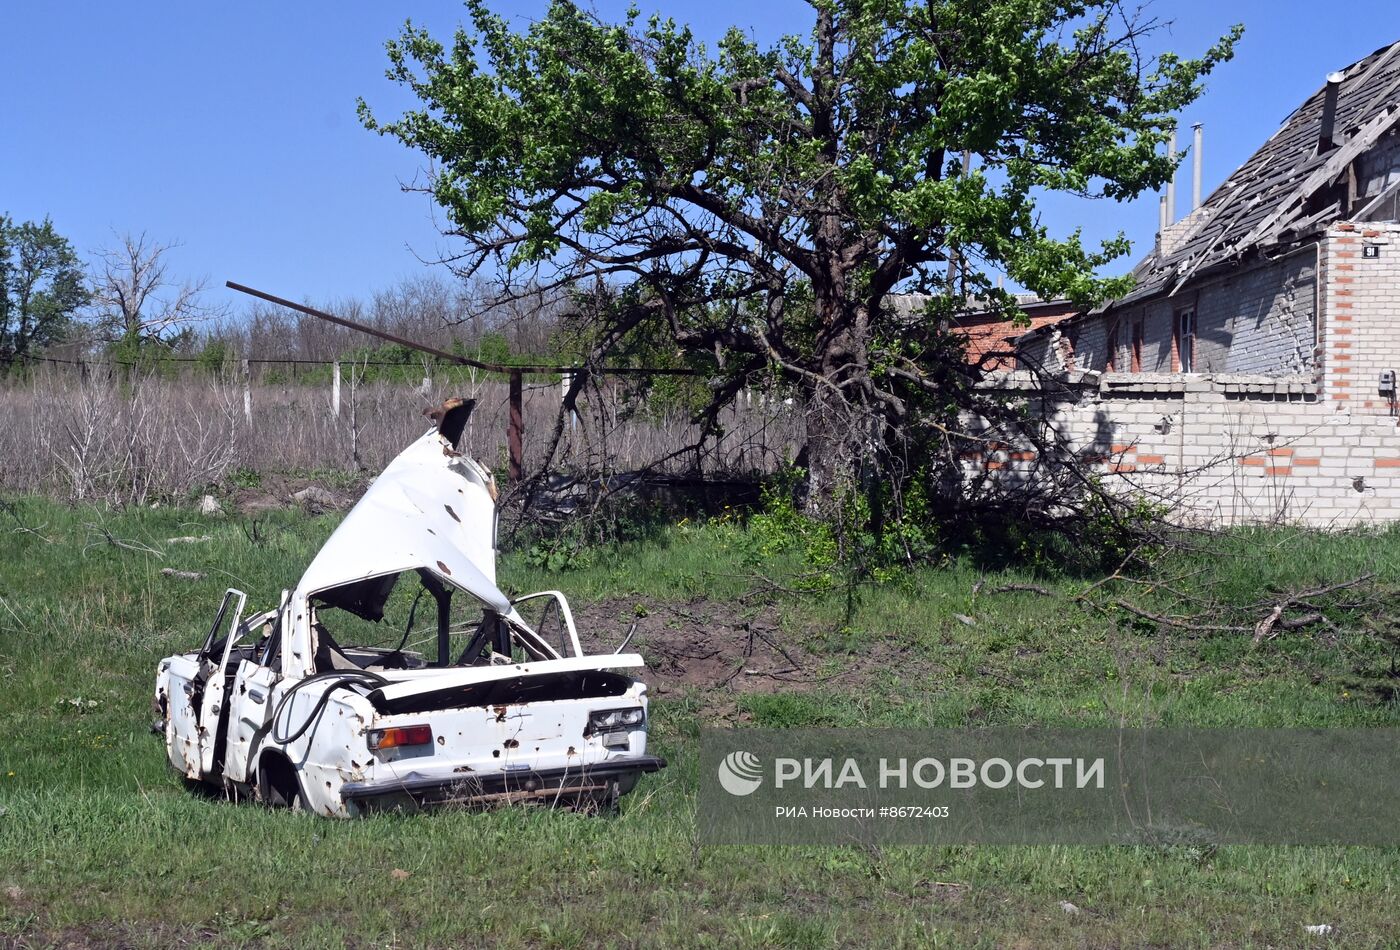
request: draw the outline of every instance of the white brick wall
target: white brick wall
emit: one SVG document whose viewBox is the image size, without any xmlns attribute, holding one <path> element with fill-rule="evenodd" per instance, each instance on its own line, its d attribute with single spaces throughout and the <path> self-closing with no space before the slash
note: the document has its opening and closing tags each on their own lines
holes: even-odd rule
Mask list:
<svg viewBox="0 0 1400 950">
<path fill-rule="evenodd" d="M 1077 398 L 1028 399 L 1033 416 L 1046 418 L 1113 486 L 1175 504 L 1184 519 L 1214 524 L 1283 520 L 1323 527 L 1338 527 L 1400 518 L 1400 438 L 1392 419 L 1345 412 L 1319 398 L 1311 378 L 1224 375 L 1167 379 L 1160 376 L 1112 374 L 1079 387 Z M 1026 439 L 1014 433 L 991 434 L 1001 449 L 976 448 L 964 455 L 968 475 L 985 474 L 997 479 L 1034 477 L 1044 462 L 1034 456 Z"/>
<path fill-rule="evenodd" d="M 1198 315 L 1200 363 L 1201 372 L 1295 374 L 1310 371 L 1314 363 L 1318 249 L 1315 245 L 1301 248 L 1276 262 L 1222 280 L 1201 290 Z"/>
<path fill-rule="evenodd" d="M 1395 419 L 1400 413 L 1392 395 L 1381 394 L 1377 385 L 1381 370 L 1400 370 L 1400 224 L 1341 223 L 1330 226 L 1323 242 L 1323 316 L 1319 334 L 1320 378 L 1325 400 L 1335 408 L 1356 414 Z M 1375 247 L 1378 257 L 1366 258 L 1366 247 Z"/>
<path fill-rule="evenodd" d="M 1400 402 L 1379 390 L 1378 378 L 1385 369 L 1400 372 L 1400 223 L 1341 222 L 1331 225 L 1318 243 L 1248 269 L 1205 280 L 1175 298 L 1154 300 L 1084 321 L 1075 327 L 1075 369 L 1104 370 L 1109 340 L 1115 340 L 1114 373 L 1077 387 L 1078 396 L 1046 404 L 1041 397 L 1029 397 L 1033 414 L 1042 414 L 1115 485 L 1176 503 L 1185 516 L 1217 524 L 1282 519 L 1326 527 L 1400 519 Z M 1022 437 L 1005 433 L 1006 449 L 968 453 L 967 468 L 997 477 L 1033 478 L 1041 464 Z M 1196 375 L 1176 374 L 1175 313 L 1194 304 L 1197 311 Z M 1142 325 L 1141 373 L 1129 376 L 1134 323 Z"/>
</svg>

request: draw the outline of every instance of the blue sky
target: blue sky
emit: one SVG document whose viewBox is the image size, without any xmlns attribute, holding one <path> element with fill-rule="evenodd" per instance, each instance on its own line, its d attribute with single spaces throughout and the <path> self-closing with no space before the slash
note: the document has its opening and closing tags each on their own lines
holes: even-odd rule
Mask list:
<svg viewBox="0 0 1400 950">
<path fill-rule="evenodd" d="M 409 103 L 384 76 L 383 44 L 408 17 L 444 36 L 465 16 L 458 2 L 179 3 L 132 0 L 122 3 L 10 0 L 0 5 L 0 210 L 22 220 L 49 216 L 86 256 L 127 230 L 183 245 L 172 254 L 172 270 L 216 284 L 210 302 L 244 302 L 221 285 L 228 278 L 292 297 L 322 300 L 365 294 L 425 269 L 419 261 L 449 248 L 438 235 L 429 200 L 398 188 L 422 166 L 418 155 L 362 129 L 355 116 L 355 97 L 364 96 L 381 116 L 393 116 Z M 1390 0 L 1361 0 L 1333 6 L 1300 0 L 1156 0 L 1148 11 L 1175 24 L 1153 41 L 1160 47 L 1194 55 L 1236 22 L 1247 24 L 1238 56 L 1211 79 L 1206 96 L 1181 118 L 1205 123 L 1205 181 L 1207 193 L 1264 141 L 1325 75 L 1400 37 L 1400 5 Z M 715 39 L 730 23 L 744 26 L 761 40 L 806 28 L 808 8 L 794 0 L 640 0 L 640 6 L 691 23 L 703 39 Z M 1094 239 L 1125 229 L 1139 250 L 1150 244 L 1156 225 L 1156 197 L 1148 196 L 1131 205 L 1060 200 L 1044 206 L 1043 219 L 1058 233 L 1080 225 Z M 497 3 L 495 8 L 526 21 L 543 10 L 543 2 Z M 1178 185 L 1180 213 L 1189 210 L 1189 164 Z M 598 2 L 602 15 L 616 17 L 626 3 Z"/>
</svg>

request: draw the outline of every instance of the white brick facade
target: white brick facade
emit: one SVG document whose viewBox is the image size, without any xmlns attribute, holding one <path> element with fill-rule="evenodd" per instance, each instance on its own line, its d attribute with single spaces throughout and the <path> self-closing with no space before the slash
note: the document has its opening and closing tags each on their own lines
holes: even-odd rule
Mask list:
<svg viewBox="0 0 1400 950">
<path fill-rule="evenodd" d="M 1061 331 L 1071 344 L 1074 369 L 1098 371 L 1130 371 L 1171 373 L 1181 366 L 1176 337 L 1178 314 L 1191 309 L 1196 313 L 1194 371 L 1200 373 L 1257 373 L 1289 376 L 1313 369 L 1316 341 L 1318 247 L 1310 244 L 1276 260 L 1199 282 L 1199 286 L 1166 299 L 1157 299 L 1087 317 L 1065 326 Z M 1134 366 L 1134 336 L 1139 336 L 1137 370 Z"/>
<path fill-rule="evenodd" d="M 1323 277 L 1323 319 L 1319 335 L 1320 367 L 1319 381 L 1325 401 L 1335 409 L 1361 415 L 1379 416 L 1393 420 L 1399 414 L 1393 393 L 1383 394 L 1378 385 L 1382 370 L 1400 371 L 1400 224 L 1342 223 L 1331 225 L 1322 243 Z M 1367 257 L 1367 248 L 1373 248 L 1374 257 Z"/>
<path fill-rule="evenodd" d="M 1144 494 L 1175 506 L 1183 519 L 1216 525 L 1279 520 L 1333 528 L 1400 518 L 1400 439 L 1392 418 L 1342 411 L 1321 398 L 1311 376 L 1088 374 L 1072 382 L 1064 396 L 1029 396 L 1032 417 L 1045 418 L 1112 487 Z M 1003 431 L 987 433 L 983 448 L 963 454 L 968 475 L 988 473 L 999 479 L 1034 478 L 1042 462 L 1023 437 Z M 1002 391 L 1026 393 L 1032 382 L 1022 373 L 998 381 Z"/>
<path fill-rule="evenodd" d="M 1330 226 L 1316 241 L 1254 266 L 1212 277 L 1173 297 L 1153 299 L 1043 331 L 1038 352 L 1069 354 L 1051 367 L 1085 372 L 1063 397 L 1030 396 L 1034 414 L 1042 413 L 1088 459 L 1124 487 L 1177 503 L 1188 516 L 1215 524 L 1285 519 L 1324 527 L 1400 519 L 1400 401 L 1379 386 L 1383 371 L 1400 372 L 1400 223 L 1339 222 Z M 1007 435 L 1003 452 L 968 453 L 967 469 L 1031 476 L 1039 462 L 1023 441 Z M 1188 307 L 1196 310 L 1195 373 L 1180 374 L 1176 316 Z M 1024 394 L 1041 391 L 1025 374 L 1013 374 L 991 385 Z"/>
</svg>

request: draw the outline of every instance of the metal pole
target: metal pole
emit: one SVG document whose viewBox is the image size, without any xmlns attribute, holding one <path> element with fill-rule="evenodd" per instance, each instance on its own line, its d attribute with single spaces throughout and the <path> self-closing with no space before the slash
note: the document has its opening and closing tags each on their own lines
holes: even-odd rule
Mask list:
<svg viewBox="0 0 1400 950">
<path fill-rule="evenodd" d="M 226 281 L 225 286 L 231 289 L 310 316 L 429 354 L 453 364 L 464 365 L 491 372 L 506 373 L 518 371 L 545 374 L 570 371 L 573 367 L 545 366 L 514 366 L 486 363 L 399 336 L 380 329 L 357 322 L 231 281 Z M 602 367 L 596 371 L 609 375 L 650 376 L 687 376 L 702 375 L 698 370 L 675 367 Z"/>
<path fill-rule="evenodd" d="M 1194 137 L 1192 149 L 1193 157 L 1193 177 L 1192 208 L 1193 212 L 1200 207 L 1202 202 L 1202 157 L 1203 127 L 1201 123 L 1196 123 L 1192 126 L 1194 133 Z"/>
<path fill-rule="evenodd" d="M 358 471 L 362 468 L 359 455 L 358 446 L 357 384 L 357 367 L 352 363 L 350 375 L 350 420 L 351 452 L 353 464 Z"/>
<path fill-rule="evenodd" d="M 523 374 L 520 370 L 511 371 L 509 385 L 509 424 L 508 431 L 509 477 L 512 483 L 517 483 L 523 478 Z"/>
<path fill-rule="evenodd" d="M 1175 222 L 1176 204 L 1176 171 L 1173 166 L 1171 177 L 1168 181 L 1166 191 L 1167 225 L 1169 226 Z M 1175 129 L 1170 134 L 1168 149 L 1168 158 L 1174 160 L 1177 153 L 1177 142 Z"/>
</svg>

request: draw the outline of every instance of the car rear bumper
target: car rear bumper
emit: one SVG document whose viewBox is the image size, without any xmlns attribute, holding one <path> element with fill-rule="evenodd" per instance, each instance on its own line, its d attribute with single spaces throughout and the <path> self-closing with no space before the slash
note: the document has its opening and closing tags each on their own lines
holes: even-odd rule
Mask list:
<svg viewBox="0 0 1400 950">
<path fill-rule="evenodd" d="M 363 810 L 412 804 L 421 807 L 450 804 L 484 804 L 532 801 L 573 803 L 582 797 L 595 800 L 615 797 L 630 790 L 641 774 L 658 771 L 666 766 L 666 760 L 656 756 L 643 755 L 605 761 L 587 766 L 548 769 L 454 774 L 447 777 L 414 773 L 389 781 L 345 784 L 340 790 L 345 806 Z"/>
</svg>

